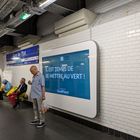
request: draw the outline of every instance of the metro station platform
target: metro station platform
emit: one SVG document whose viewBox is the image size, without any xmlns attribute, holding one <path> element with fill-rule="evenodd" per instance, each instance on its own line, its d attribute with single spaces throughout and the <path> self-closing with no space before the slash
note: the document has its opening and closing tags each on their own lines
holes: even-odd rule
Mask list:
<svg viewBox="0 0 140 140">
<path fill-rule="evenodd" d="M 51 111 L 46 114 L 46 126 L 43 128 L 37 128 L 34 126 L 29 124 L 30 120 L 32 120 L 33 116 L 32 112 L 32 108 L 23 108 L 14 110 L 7 102 L 3 102 L 0 106 L 0 140 L 120 140 L 123 138 L 118 138 L 99 131 L 93 129 L 81 124 L 75 122 L 60 116 L 52 112 Z"/>
</svg>

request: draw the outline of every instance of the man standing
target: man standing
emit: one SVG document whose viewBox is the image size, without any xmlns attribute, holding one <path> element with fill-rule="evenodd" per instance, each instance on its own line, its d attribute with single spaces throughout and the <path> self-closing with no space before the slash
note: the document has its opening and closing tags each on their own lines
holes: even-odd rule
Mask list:
<svg viewBox="0 0 140 140">
<path fill-rule="evenodd" d="M 34 118 L 35 119 L 31 122 L 29 123 L 32 124 L 36 124 L 38 129 L 39 128 L 46 126 L 45 125 L 45 115 L 42 111 L 41 107 L 43 99 L 44 101 L 45 99 L 45 85 L 44 76 L 39 72 L 37 67 L 35 66 L 31 66 L 30 71 L 33 75 L 32 83 L 31 81 L 27 81 L 29 82 L 27 83 L 31 85 L 31 98 L 33 102 Z"/>
</svg>

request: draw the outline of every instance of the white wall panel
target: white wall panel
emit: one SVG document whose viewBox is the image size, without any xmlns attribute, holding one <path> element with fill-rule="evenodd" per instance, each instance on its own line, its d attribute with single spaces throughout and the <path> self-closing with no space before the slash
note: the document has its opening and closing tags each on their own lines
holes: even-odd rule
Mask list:
<svg viewBox="0 0 140 140">
<path fill-rule="evenodd" d="M 47 57 L 51 56 L 62 55 L 63 57 L 63 54 L 71 53 L 80 51 L 89 50 L 89 57 L 88 55 L 89 63 L 89 78 L 90 79 L 85 79 L 85 82 L 88 83 L 88 80 L 90 81 L 89 86 L 90 91 L 89 93 L 90 97 L 89 99 L 83 98 L 78 98 L 73 95 L 71 96 L 70 96 L 72 93 L 68 93 L 68 96 L 65 94 L 62 95 L 58 94 L 60 92 L 47 92 L 47 101 L 50 106 L 59 108 L 64 110 L 67 111 L 90 118 L 95 118 L 95 117 L 97 113 L 97 94 L 96 96 L 97 90 L 97 71 L 96 73 L 97 67 L 97 47 L 95 43 L 96 42 L 90 41 L 85 41 L 87 42 L 83 42 L 67 46 L 61 47 L 56 49 L 48 50 L 47 48 L 40 52 L 40 59 L 42 59 L 42 57 Z M 68 88 L 64 87 L 64 85 L 62 85 L 64 79 L 61 81 L 58 77 L 58 80 L 60 80 L 60 86 L 57 87 L 57 91 L 60 87 L 62 88 L 66 88 L 67 91 L 70 92 Z M 74 93 L 76 88 L 72 87 L 75 86 L 79 86 L 76 84 L 71 87 L 74 91 L 71 91 Z M 73 66 L 74 67 L 78 67 L 73 64 L 77 62 L 79 62 L 74 59 L 74 62 L 72 62 Z M 86 89 L 86 94 L 88 94 L 88 87 L 83 88 Z M 53 84 L 54 83 L 50 81 L 53 80 L 50 78 L 49 84 Z M 77 92 L 81 95 L 81 93 L 82 91 L 75 91 Z M 68 62 L 63 61 L 65 62 L 62 63 L 66 65 Z M 68 80 L 73 82 L 72 83 L 75 81 L 71 79 Z M 52 61 L 56 61 L 54 57 Z M 59 63 L 59 59 L 57 59 L 57 63 Z M 55 74 L 55 71 L 53 71 L 53 74 Z M 46 65 L 44 65 L 47 67 L 50 67 Z M 64 81 L 67 83 L 68 83 L 68 81 Z M 80 86 L 79 88 L 81 88 L 81 83 Z M 77 71 L 80 71 L 80 67 L 79 70 Z M 50 65 L 53 66 L 53 64 Z M 53 40 L 52 43 L 53 45 Z M 79 60 L 82 61 L 84 60 Z M 48 73 L 50 72 L 45 72 Z M 59 73 L 58 71 L 57 74 Z M 65 74 L 67 73 L 66 71 Z"/>
</svg>

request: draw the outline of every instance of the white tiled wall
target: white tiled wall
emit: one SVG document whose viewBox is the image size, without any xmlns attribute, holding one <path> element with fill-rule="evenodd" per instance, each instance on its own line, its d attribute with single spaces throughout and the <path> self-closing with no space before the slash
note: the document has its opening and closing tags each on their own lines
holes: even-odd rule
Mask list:
<svg viewBox="0 0 140 140">
<path fill-rule="evenodd" d="M 135 136 L 140 137 L 140 14 L 139 9 L 140 5 L 140 1 L 136 1 L 135 3 L 131 3 L 123 7 L 118 8 L 106 13 L 99 15 L 96 21 L 91 30 L 86 30 L 82 32 L 61 38 L 51 41 L 44 43 L 41 48 L 42 50 L 47 47 L 50 48 L 54 48 L 61 47 L 65 46 L 84 41 L 90 40 L 91 38 L 97 42 L 99 46 L 100 56 L 100 80 L 100 97 L 100 111 L 98 117 L 95 119 L 91 119 L 89 120 L 100 124 Z"/>
<path fill-rule="evenodd" d="M 140 2 L 136 1 L 135 3 L 131 3 L 122 7 L 118 8 L 106 13 L 99 15 L 97 20 L 92 29 L 92 39 L 98 43 L 100 52 L 100 110 L 99 114 L 97 118 L 89 121 L 92 121 L 111 128 L 130 134 L 135 136 L 140 137 L 140 14 L 139 10 Z M 61 38 L 48 42 L 43 45 L 42 50 L 48 46 L 48 48 L 54 48 L 61 47 L 72 44 L 88 40 L 90 39 L 90 29 L 82 32 Z"/>
<path fill-rule="evenodd" d="M 93 121 L 103 125 L 135 136 L 140 137 L 140 13 L 136 13 L 128 16 L 127 15 L 107 22 L 97 23 L 93 26 L 92 31 L 92 39 L 98 43 L 100 52 L 100 115 Z M 112 13 L 113 15 L 113 10 Z"/>
</svg>

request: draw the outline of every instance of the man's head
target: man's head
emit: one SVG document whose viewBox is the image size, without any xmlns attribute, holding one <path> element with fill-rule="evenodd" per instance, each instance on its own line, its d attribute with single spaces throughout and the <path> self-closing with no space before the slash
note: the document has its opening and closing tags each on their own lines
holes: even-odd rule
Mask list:
<svg viewBox="0 0 140 140">
<path fill-rule="evenodd" d="M 26 78 L 21 78 L 20 83 L 20 84 L 24 84 L 26 80 L 24 79 Z"/>
<path fill-rule="evenodd" d="M 34 75 L 36 75 L 38 72 L 38 68 L 35 66 L 31 66 L 30 68 L 30 72 Z"/>
</svg>

